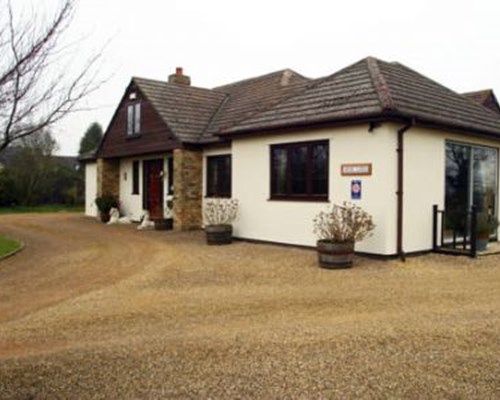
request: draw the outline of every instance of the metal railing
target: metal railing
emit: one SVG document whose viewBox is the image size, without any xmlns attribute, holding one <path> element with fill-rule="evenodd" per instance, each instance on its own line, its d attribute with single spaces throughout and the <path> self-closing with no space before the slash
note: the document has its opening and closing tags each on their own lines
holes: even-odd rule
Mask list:
<svg viewBox="0 0 500 400">
<path fill-rule="evenodd" d="M 462 255 L 473 257 L 477 257 L 476 238 L 477 210 L 473 205 L 469 210 L 462 213 L 447 213 L 446 210 L 439 210 L 437 205 L 433 205 L 433 251 L 439 253 Z"/>
</svg>

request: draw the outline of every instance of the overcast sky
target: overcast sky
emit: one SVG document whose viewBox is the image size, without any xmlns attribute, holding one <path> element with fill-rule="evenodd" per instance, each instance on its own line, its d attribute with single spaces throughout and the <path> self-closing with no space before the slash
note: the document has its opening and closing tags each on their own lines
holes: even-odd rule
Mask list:
<svg viewBox="0 0 500 400">
<path fill-rule="evenodd" d="M 144 0 L 140 1 L 118 0 L 81 0 L 68 36 L 84 39 L 79 44 L 82 55 L 98 51 L 108 42 L 101 71 L 103 76 L 112 75 L 105 85 L 88 99 L 84 105 L 93 109 L 70 116 L 56 127 L 61 154 L 72 155 L 77 153 L 80 139 L 88 126 L 94 121 L 100 122 L 105 130 L 131 77 L 138 76 L 164 80 L 178 66 L 182 66 L 194 85 L 208 88 L 286 68 L 290 68 L 308 77 L 315 78 L 328 75 L 367 56 L 373 56 L 388 61 L 398 61 L 459 92 L 492 88 L 500 95 L 500 0 L 420 0 L 416 1 L 378 0 L 339 1 L 335 0 L 282 1 L 262 0 L 243 1 L 231 0 Z M 58 0 L 37 0 L 34 7 L 47 9 Z"/>
</svg>

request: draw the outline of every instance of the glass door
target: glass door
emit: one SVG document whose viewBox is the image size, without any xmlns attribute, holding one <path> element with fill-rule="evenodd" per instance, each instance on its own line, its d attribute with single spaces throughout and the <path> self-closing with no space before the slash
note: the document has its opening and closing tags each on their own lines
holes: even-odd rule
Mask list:
<svg viewBox="0 0 500 400">
<path fill-rule="evenodd" d="M 497 216 L 498 170 L 498 150 L 493 148 L 448 142 L 446 146 L 446 171 L 445 194 L 445 209 L 446 213 L 445 228 L 445 239 L 450 239 L 454 235 L 454 239 L 463 238 L 468 225 L 467 214 L 473 204 L 478 213 L 484 213 L 491 216 Z"/>
<path fill-rule="evenodd" d="M 493 216 L 497 215 L 496 205 L 497 189 L 497 150 L 495 149 L 482 147 L 473 148 L 473 175 L 472 204 L 474 204 L 478 213 L 484 213 Z"/>
</svg>

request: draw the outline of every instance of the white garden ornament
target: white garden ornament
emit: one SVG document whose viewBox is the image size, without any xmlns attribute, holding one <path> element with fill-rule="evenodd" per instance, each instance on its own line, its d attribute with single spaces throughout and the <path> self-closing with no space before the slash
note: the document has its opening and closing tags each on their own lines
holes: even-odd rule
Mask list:
<svg viewBox="0 0 500 400">
<path fill-rule="evenodd" d="M 138 227 L 136 228 L 139 230 L 147 230 L 154 229 L 154 223 L 150 218 L 150 216 L 149 211 L 145 210 L 144 210 L 140 221 L 141 221 Z"/>
<path fill-rule="evenodd" d="M 107 222 L 108 225 L 117 224 L 129 224 L 132 222 L 130 217 L 126 216 L 120 217 L 120 214 L 118 209 L 114 207 L 110 209 L 110 219 L 108 223 Z"/>
</svg>

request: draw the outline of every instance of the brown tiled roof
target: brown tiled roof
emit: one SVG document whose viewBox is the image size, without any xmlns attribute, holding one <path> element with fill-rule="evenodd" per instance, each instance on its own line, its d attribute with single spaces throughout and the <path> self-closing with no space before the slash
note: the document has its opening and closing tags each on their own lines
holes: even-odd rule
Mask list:
<svg viewBox="0 0 500 400">
<path fill-rule="evenodd" d="M 383 109 L 380 98 L 374 87 L 370 71 L 362 61 L 325 78 L 313 81 L 299 94 L 282 102 L 276 106 L 245 121 L 227 132 L 237 132 L 255 129 L 261 129 L 297 125 L 301 125 L 328 120 L 377 115 L 381 113 Z"/>
<path fill-rule="evenodd" d="M 478 103 L 499 114 L 500 114 L 500 106 L 494 94 L 492 89 L 486 89 L 484 90 L 466 93 L 461 94 L 469 99 L 474 101 Z"/>
<path fill-rule="evenodd" d="M 164 121 L 181 142 L 194 143 L 199 141 L 201 135 L 208 127 L 213 117 L 218 109 L 227 97 L 224 93 L 212 90 L 179 84 L 158 81 L 135 77 L 133 80 L 150 102 Z"/>
<path fill-rule="evenodd" d="M 212 124 L 208 133 L 216 133 L 221 132 L 235 126 L 238 122 L 251 117 L 257 113 L 270 109 L 279 102 L 298 93 L 304 89 L 309 80 L 293 71 L 286 69 L 261 76 L 214 88 L 214 91 L 227 94 L 228 98 L 214 119 Z"/>
<path fill-rule="evenodd" d="M 149 100 L 167 125 L 180 141 L 188 143 L 210 143 L 226 135 L 266 131 L 273 129 L 307 127 L 320 123 L 340 122 L 376 118 L 399 119 L 403 118 L 413 120 L 417 123 L 492 135 L 500 137 L 500 117 L 484 107 L 484 99 L 474 102 L 469 100 L 475 96 L 479 100 L 479 94 L 461 95 L 398 63 L 390 63 L 368 57 L 329 76 L 312 81 L 290 70 L 283 70 L 212 89 L 206 89 L 139 78 L 132 79 Z"/>
<path fill-rule="evenodd" d="M 389 63 L 369 57 L 325 78 L 314 81 L 303 91 L 297 95 L 282 102 L 270 109 L 241 122 L 223 133 L 239 133 L 289 127 L 307 126 L 317 123 L 360 119 L 378 117 L 415 119 L 417 122 L 450 128 L 491 134 L 500 137 L 500 118 L 483 107 L 406 67 L 398 63 Z"/>
<path fill-rule="evenodd" d="M 394 112 L 403 116 L 414 118 L 418 121 L 456 129 L 486 133 L 500 136 L 500 118 L 483 107 L 470 101 L 459 94 L 400 64 L 377 61 L 381 68 L 381 72 L 386 78 L 391 91 L 391 95 L 394 102 Z"/>
</svg>

